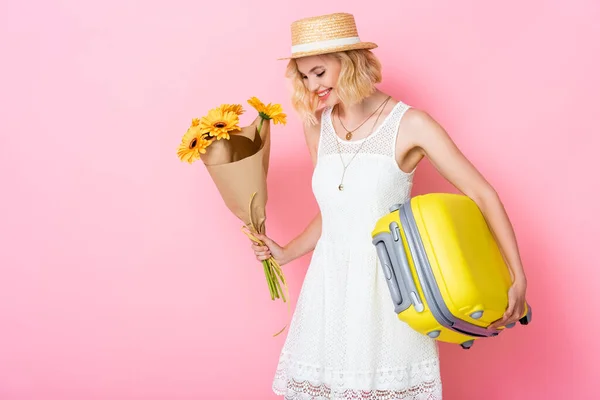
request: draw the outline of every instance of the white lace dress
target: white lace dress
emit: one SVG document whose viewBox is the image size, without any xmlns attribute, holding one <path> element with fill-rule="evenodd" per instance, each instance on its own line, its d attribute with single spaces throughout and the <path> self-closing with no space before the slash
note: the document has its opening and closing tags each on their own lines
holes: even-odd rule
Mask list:
<svg viewBox="0 0 600 400">
<path fill-rule="evenodd" d="M 331 107 L 323 111 L 317 163 L 311 184 L 322 215 L 322 234 L 315 248 L 280 357 L 273 382 L 273 391 L 287 400 L 329 399 L 392 400 L 400 399 L 439 400 L 442 396 L 437 343 L 432 339 L 415 331 L 397 318 L 375 248 L 371 241 L 371 232 L 376 222 L 394 203 L 403 202 L 410 198 L 414 171 L 408 174 L 399 169 L 395 160 L 395 144 L 400 120 L 409 106 L 400 101 L 376 131 L 363 140 L 345 141 L 335 134 L 331 121 Z M 342 192 L 338 188 L 343 172 L 342 157 L 345 164 L 354 156 L 345 173 Z"/>
</svg>

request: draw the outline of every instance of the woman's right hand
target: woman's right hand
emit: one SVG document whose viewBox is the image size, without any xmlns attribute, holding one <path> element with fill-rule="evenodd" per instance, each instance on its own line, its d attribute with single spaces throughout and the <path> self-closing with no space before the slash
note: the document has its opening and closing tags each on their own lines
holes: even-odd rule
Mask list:
<svg viewBox="0 0 600 400">
<path fill-rule="evenodd" d="M 260 234 L 255 234 L 256 237 L 262 241 L 265 244 L 263 245 L 258 244 L 253 241 L 251 246 L 255 253 L 257 260 L 262 261 L 268 259 L 272 256 L 278 262 L 280 266 L 284 265 L 286 263 L 285 256 L 285 249 L 274 241 L 264 235 Z"/>
</svg>

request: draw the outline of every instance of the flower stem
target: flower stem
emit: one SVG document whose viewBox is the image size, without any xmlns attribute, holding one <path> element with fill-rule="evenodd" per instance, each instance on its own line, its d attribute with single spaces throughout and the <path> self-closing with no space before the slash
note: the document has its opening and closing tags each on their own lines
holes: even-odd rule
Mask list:
<svg viewBox="0 0 600 400">
<path fill-rule="evenodd" d="M 263 263 L 263 268 L 265 276 L 269 289 L 270 294 L 272 297 L 272 290 L 271 285 L 267 268 L 269 267 L 267 265 L 263 260 L 262 265 Z"/>
<path fill-rule="evenodd" d="M 285 295 L 283 290 L 279 282 L 281 281 L 281 284 L 285 285 L 286 284 L 285 279 L 282 274 L 281 271 L 280 267 L 275 260 L 271 257 L 271 259 L 269 259 L 270 263 L 271 266 L 274 273 L 275 283 L 276 283 L 278 288 L 281 293 L 281 297 L 284 302 L 286 301 Z"/>
<path fill-rule="evenodd" d="M 261 118 L 258 128 L 258 133 L 260 134 L 264 120 L 264 118 Z"/>
<path fill-rule="evenodd" d="M 262 262 L 266 279 L 268 284 L 271 298 L 271 300 L 275 300 L 275 288 L 270 271 L 268 260 L 263 260 Z"/>
<path fill-rule="evenodd" d="M 266 260 L 268 268 L 267 267 L 269 274 L 274 293 L 274 298 L 280 298 L 279 290 L 278 285 L 278 281 L 273 270 L 269 261 L 270 260 Z"/>
<path fill-rule="evenodd" d="M 282 289 L 278 278 L 276 277 L 278 276 L 274 276 L 274 281 L 275 284 L 278 292 L 278 296 L 277 297 L 282 299 L 285 303 L 285 300 L 286 302 L 285 295 Z M 272 271 L 274 272 L 274 275 L 276 271 Z M 279 294 L 280 292 L 280 296 Z"/>
</svg>

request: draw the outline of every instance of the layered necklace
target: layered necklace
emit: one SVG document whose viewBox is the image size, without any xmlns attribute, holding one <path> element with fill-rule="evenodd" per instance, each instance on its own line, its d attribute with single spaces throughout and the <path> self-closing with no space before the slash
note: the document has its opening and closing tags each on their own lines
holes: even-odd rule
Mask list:
<svg viewBox="0 0 600 400">
<path fill-rule="evenodd" d="M 339 116 L 339 110 L 337 116 L 340 123 L 343 128 L 347 131 L 346 138 L 349 141 L 352 137 L 352 133 L 359 129 L 370 118 L 379 110 L 379 114 L 372 127 L 371 132 L 372 133 L 388 101 L 390 100 L 391 96 L 388 96 L 384 102 L 382 102 L 368 118 L 356 128 L 352 131 L 348 131 L 344 126 Z M 364 138 L 364 139 L 348 163 L 349 164 L 345 164 L 342 155 L 339 142 L 337 139 L 337 133 L 335 140 L 340 158 L 343 166 L 343 171 L 341 179 L 337 189 L 343 192 L 344 188 L 343 182 L 346 171 L 348 167 L 353 160 L 360 151 L 368 136 Z"/>
</svg>

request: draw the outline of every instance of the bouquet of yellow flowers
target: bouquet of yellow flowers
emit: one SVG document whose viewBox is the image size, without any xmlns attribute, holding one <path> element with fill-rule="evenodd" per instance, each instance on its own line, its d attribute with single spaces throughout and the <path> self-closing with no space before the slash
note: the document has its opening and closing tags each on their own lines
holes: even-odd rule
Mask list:
<svg viewBox="0 0 600 400">
<path fill-rule="evenodd" d="M 270 144 L 270 120 L 277 124 L 286 124 L 286 115 L 279 104 L 264 104 L 254 96 L 247 101 L 259 113 L 251 124 L 240 128 L 238 119 L 245 111 L 241 104 L 223 104 L 211 110 L 204 117 L 193 119 L 176 152 L 180 160 L 191 164 L 198 160 L 202 160 L 227 207 L 243 223 L 242 230 L 251 240 L 259 244 L 264 244 L 255 234 L 265 234 L 265 229 L 267 194 L 266 180 L 269 166 Z M 275 259 L 271 258 L 262 262 L 272 301 L 280 298 L 286 303 L 286 299 L 282 286 L 287 290 L 287 284 L 281 268 Z M 276 335 L 284 331 L 285 327 Z"/>
</svg>

